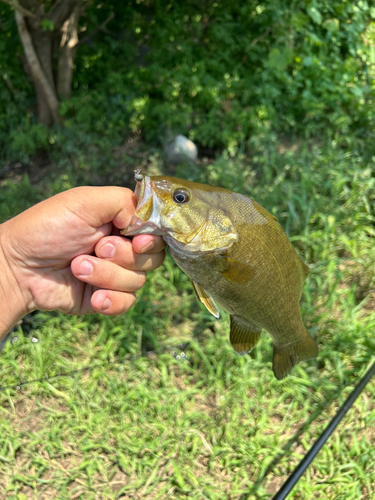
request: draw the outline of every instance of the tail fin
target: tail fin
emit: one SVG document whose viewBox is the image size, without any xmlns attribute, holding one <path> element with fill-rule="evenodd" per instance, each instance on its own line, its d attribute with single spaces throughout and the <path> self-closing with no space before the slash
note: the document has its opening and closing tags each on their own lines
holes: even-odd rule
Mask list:
<svg viewBox="0 0 375 500">
<path fill-rule="evenodd" d="M 288 376 L 294 366 L 301 361 L 315 357 L 318 353 L 318 349 L 316 344 L 308 332 L 307 335 L 295 342 L 282 347 L 278 347 L 274 346 L 273 363 L 273 371 L 276 378 L 280 380 Z"/>
</svg>

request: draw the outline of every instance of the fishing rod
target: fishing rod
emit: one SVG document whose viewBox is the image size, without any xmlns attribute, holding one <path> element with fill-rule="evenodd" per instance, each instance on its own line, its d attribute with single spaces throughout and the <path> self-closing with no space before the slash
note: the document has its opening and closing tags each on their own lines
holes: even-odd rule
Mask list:
<svg viewBox="0 0 375 500">
<path fill-rule="evenodd" d="M 295 485 L 311 463 L 317 454 L 326 442 L 338 425 L 342 419 L 353 405 L 355 401 L 362 392 L 368 383 L 375 374 L 375 361 L 373 361 L 369 368 L 362 377 L 354 389 L 339 409 L 336 414 L 310 449 L 280 489 L 272 499 L 273 500 L 284 500 L 289 494 Z"/>
</svg>

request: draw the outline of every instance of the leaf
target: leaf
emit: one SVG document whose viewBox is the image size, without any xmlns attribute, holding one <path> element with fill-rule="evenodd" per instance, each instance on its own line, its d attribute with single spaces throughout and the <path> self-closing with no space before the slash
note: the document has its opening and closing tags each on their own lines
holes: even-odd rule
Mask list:
<svg viewBox="0 0 375 500">
<path fill-rule="evenodd" d="M 350 92 L 354 95 L 359 98 L 363 98 L 363 88 L 359 86 L 355 86 L 355 87 L 350 88 Z"/>
<path fill-rule="evenodd" d="M 308 56 L 303 59 L 303 65 L 307 67 L 309 67 L 313 65 L 313 58 L 310 56 Z"/>
<path fill-rule="evenodd" d="M 340 27 L 340 24 L 338 19 L 337 18 L 333 18 L 331 19 L 327 19 L 323 22 L 322 26 L 328 31 L 333 33 L 338 31 Z"/>
<path fill-rule="evenodd" d="M 313 6 L 309 6 L 307 9 L 307 12 L 311 19 L 316 23 L 320 25 L 322 21 L 322 16 L 320 12 L 317 8 Z"/>
<path fill-rule="evenodd" d="M 47 19 L 43 19 L 41 22 L 41 24 L 43 31 L 54 31 L 54 23 L 51 21 Z"/>
<path fill-rule="evenodd" d="M 288 65 L 292 62 L 293 58 L 293 52 L 290 48 L 286 47 L 281 50 L 277 48 L 272 49 L 269 54 L 269 61 L 270 67 L 274 68 L 277 70 L 281 71 L 285 70 Z"/>
</svg>

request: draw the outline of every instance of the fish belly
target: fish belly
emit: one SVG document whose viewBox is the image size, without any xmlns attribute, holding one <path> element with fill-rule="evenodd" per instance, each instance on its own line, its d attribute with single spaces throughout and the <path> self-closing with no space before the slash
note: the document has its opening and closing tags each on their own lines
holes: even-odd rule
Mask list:
<svg viewBox="0 0 375 500">
<path fill-rule="evenodd" d="M 228 279 L 222 271 L 222 258 L 215 255 L 209 255 L 191 258 L 177 253 L 170 251 L 178 266 L 194 281 L 200 284 L 213 299 L 219 305 L 230 314 L 241 317 L 249 323 L 259 328 L 267 330 L 273 339 L 274 343 L 279 344 L 287 343 L 298 337 L 298 333 L 303 326 L 299 310 L 299 291 L 290 290 L 288 300 L 285 300 L 285 289 L 276 272 L 268 273 L 257 272 L 247 281 L 241 275 L 232 280 Z"/>
</svg>

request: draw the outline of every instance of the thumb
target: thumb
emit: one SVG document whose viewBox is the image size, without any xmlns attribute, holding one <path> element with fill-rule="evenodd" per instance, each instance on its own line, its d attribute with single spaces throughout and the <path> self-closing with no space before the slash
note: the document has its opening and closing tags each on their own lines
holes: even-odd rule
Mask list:
<svg viewBox="0 0 375 500">
<path fill-rule="evenodd" d="M 124 228 L 128 225 L 135 210 L 137 203 L 134 193 L 130 189 L 113 186 L 106 187 L 77 187 L 60 195 L 69 194 L 73 197 L 73 202 L 69 209 L 90 225 L 97 228 L 110 222 L 120 229 Z"/>
</svg>

